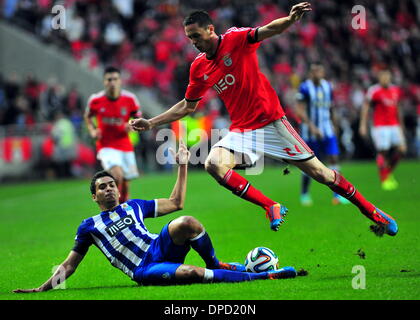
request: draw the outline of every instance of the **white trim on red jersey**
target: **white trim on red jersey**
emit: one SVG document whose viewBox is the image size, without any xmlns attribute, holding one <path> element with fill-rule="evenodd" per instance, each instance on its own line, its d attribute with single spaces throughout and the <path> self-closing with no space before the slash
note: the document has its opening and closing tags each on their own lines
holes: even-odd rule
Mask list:
<svg viewBox="0 0 420 320">
<path fill-rule="evenodd" d="M 141 105 L 136 95 L 128 90 L 122 89 L 120 93 L 120 97 L 127 97 L 132 98 L 137 106 L 138 106 L 140 112 Z M 93 94 L 88 98 L 87 103 L 87 107 L 89 110 L 90 103 L 95 99 L 100 98 L 106 95 L 105 90 L 102 90 L 98 92 Z"/>
<path fill-rule="evenodd" d="M 136 95 L 133 93 L 127 90 L 123 89 L 122 88 L 120 95 L 120 96 L 124 96 L 132 98 L 135 102 L 138 107 L 140 108 L 140 103 Z"/>
<path fill-rule="evenodd" d="M 384 88 L 378 83 L 369 87 L 367 91 L 366 96 L 369 102 L 370 100 L 371 102 L 373 94 L 378 90 L 382 88 Z M 387 88 L 390 88 L 397 87 L 397 85 L 390 83 Z"/>
<path fill-rule="evenodd" d="M 242 27 L 238 28 L 236 27 L 232 27 L 228 29 L 224 34 L 227 34 L 233 32 L 241 32 L 247 30 L 251 30 L 254 28 L 250 27 Z"/>
<path fill-rule="evenodd" d="M 375 91 L 380 88 L 380 84 L 375 84 L 371 86 L 370 86 L 367 91 L 366 96 L 366 98 L 369 100 L 367 101 L 372 101 L 372 97 Z"/>
<path fill-rule="evenodd" d="M 98 92 L 93 94 L 88 98 L 87 102 L 87 106 L 88 108 L 90 104 L 93 99 L 99 98 L 105 95 L 105 90 L 102 90 Z"/>
</svg>

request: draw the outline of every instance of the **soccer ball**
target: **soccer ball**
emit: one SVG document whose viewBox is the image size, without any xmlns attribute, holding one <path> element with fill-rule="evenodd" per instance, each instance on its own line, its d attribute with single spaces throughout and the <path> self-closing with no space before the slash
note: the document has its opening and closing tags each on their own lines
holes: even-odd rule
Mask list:
<svg viewBox="0 0 420 320">
<path fill-rule="evenodd" d="M 278 269 L 278 256 L 271 249 L 264 247 L 256 247 L 247 254 L 246 259 L 244 264 L 247 272 L 251 272 L 256 273 L 270 271 Z"/>
</svg>

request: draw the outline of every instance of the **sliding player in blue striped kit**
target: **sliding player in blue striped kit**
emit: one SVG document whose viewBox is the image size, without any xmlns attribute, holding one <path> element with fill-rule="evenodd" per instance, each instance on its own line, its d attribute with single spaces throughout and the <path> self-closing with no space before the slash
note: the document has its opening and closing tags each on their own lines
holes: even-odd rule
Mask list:
<svg viewBox="0 0 420 320">
<path fill-rule="evenodd" d="M 182 216 L 175 219 L 164 226 L 160 234 L 154 234 L 147 230 L 143 219 L 157 217 L 183 209 L 187 182 L 187 165 L 190 155 L 185 145 L 181 142 L 178 152 L 175 156 L 178 164 L 178 176 L 170 198 L 161 198 L 150 201 L 134 199 L 119 204 L 119 192 L 114 178 L 108 172 L 102 171 L 97 173 L 93 178 L 91 184 L 92 197 L 102 210 L 100 214 L 84 220 L 78 228 L 75 246 L 54 275 L 38 288 L 30 289 L 18 289 L 13 292 L 20 293 L 46 291 L 59 284 L 57 279 L 66 279 L 73 274 L 92 244 L 99 248 L 113 266 L 121 270 L 137 283 L 147 285 L 180 284 L 203 282 L 237 282 L 264 279 L 294 278 L 297 272 L 291 267 L 285 267 L 279 270 L 260 273 L 252 273 L 244 272 L 245 267 L 238 263 L 221 263 L 217 258 L 209 236 L 199 221 L 192 216 Z M 206 264 L 205 268 L 184 264 L 184 260 L 191 247 L 198 252 Z"/>
</svg>

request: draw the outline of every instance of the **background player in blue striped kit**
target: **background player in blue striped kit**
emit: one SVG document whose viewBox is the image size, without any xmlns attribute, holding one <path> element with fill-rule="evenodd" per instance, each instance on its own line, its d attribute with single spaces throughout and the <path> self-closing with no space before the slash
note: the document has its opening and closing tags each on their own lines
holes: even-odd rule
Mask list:
<svg viewBox="0 0 420 320">
<path fill-rule="evenodd" d="M 327 162 L 332 170 L 340 171 L 339 162 L 339 147 L 334 126 L 334 112 L 332 107 L 333 99 L 333 92 L 331 83 L 326 80 L 324 67 L 318 61 L 310 64 L 309 78 L 301 83 L 297 95 L 297 113 L 302 121 L 301 126 L 301 136 L 319 159 L 326 157 Z M 301 198 L 301 204 L 307 206 L 312 205 L 312 199 L 309 192 L 309 188 L 311 180 L 309 176 L 303 173 L 302 177 Z M 347 204 L 351 202 L 336 193 L 333 194 L 332 204 Z"/>
<path fill-rule="evenodd" d="M 54 275 L 38 288 L 13 290 L 17 293 L 22 293 L 46 291 L 60 284 L 57 278 L 63 281 L 73 274 L 87 252 L 89 247 L 93 244 L 101 250 L 113 266 L 121 270 L 133 280 L 141 284 L 177 284 L 200 282 L 237 282 L 261 279 L 275 279 L 296 277 L 296 270 L 290 266 L 279 270 L 260 273 L 251 273 L 243 272 L 246 267 L 237 263 L 223 263 L 217 259 L 209 236 L 199 221 L 190 216 L 182 216 L 173 220 L 164 226 L 160 234 L 149 233 L 143 219 L 161 216 L 182 209 L 184 204 L 187 180 L 187 165 L 190 155 L 185 145 L 181 141 L 178 153 L 175 155 L 178 165 L 178 177 L 170 197 L 147 201 L 135 199 L 119 204 L 119 192 L 114 178 L 107 171 L 99 171 L 93 178 L 91 184 L 92 197 L 102 211 L 100 214 L 84 220 L 79 227 L 76 236 L 76 244 Z M 191 247 L 198 252 L 206 264 L 206 268 L 183 264 L 186 256 Z"/>
</svg>

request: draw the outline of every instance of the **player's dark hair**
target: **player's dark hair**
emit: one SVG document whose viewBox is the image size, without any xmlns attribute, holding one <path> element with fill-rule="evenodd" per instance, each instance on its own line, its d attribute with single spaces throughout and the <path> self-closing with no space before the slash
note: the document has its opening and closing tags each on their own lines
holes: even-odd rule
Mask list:
<svg viewBox="0 0 420 320">
<path fill-rule="evenodd" d="M 199 27 L 204 28 L 211 24 L 213 24 L 213 22 L 209 15 L 206 11 L 202 10 L 198 10 L 191 12 L 184 20 L 183 25 L 185 26 L 197 23 Z"/>
<path fill-rule="evenodd" d="M 117 68 L 113 66 L 109 66 L 105 68 L 103 75 L 105 76 L 105 74 L 109 73 L 113 73 L 115 72 L 121 74 L 121 73 L 120 69 Z"/>
<path fill-rule="evenodd" d="M 96 181 L 101 178 L 104 177 L 110 177 L 115 181 L 116 181 L 114 177 L 109 172 L 105 171 L 100 171 L 95 173 L 91 181 L 90 188 L 91 194 L 96 194 Z"/>
</svg>

